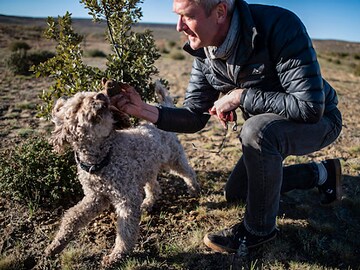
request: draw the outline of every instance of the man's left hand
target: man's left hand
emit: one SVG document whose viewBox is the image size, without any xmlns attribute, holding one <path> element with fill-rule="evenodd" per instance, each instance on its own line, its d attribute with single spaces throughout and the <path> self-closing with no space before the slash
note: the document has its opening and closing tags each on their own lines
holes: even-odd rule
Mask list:
<svg viewBox="0 0 360 270">
<path fill-rule="evenodd" d="M 229 121 L 229 113 L 234 110 L 238 108 L 240 104 L 240 100 L 243 89 L 235 89 L 220 98 L 216 101 L 215 100 L 213 107 L 208 112 L 212 115 L 216 115 L 220 122 L 226 130 L 227 126 L 227 122 Z"/>
</svg>

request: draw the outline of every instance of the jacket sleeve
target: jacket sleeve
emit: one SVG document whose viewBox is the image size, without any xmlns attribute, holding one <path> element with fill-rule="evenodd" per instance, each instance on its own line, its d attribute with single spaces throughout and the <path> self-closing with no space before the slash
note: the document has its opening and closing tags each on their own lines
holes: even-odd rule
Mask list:
<svg viewBox="0 0 360 270">
<path fill-rule="evenodd" d="M 300 122 L 315 123 L 320 120 L 323 114 L 325 106 L 325 95 L 323 89 L 323 80 L 321 75 L 314 48 L 305 28 L 297 16 L 289 11 L 284 11 L 272 27 L 273 30 L 267 39 L 270 56 L 275 64 L 275 67 L 280 83 L 282 89 L 270 89 L 267 91 L 249 88 L 245 93 L 242 99 L 241 107 L 244 113 L 252 115 L 269 112 L 282 115 L 289 119 Z"/>
<path fill-rule="evenodd" d="M 194 133 L 202 129 L 206 124 L 210 117 L 210 114 L 201 114 L 187 108 L 176 108 L 159 106 L 159 116 L 158 120 L 155 124 L 158 128 L 166 131 L 184 133 Z"/>
<path fill-rule="evenodd" d="M 214 89 L 208 82 L 204 74 L 202 67 L 202 60 L 197 58 L 196 58 L 193 63 L 189 84 L 185 95 L 184 106 L 183 108 L 177 108 L 159 107 L 159 118 L 156 124 L 157 127 L 163 130 L 167 131 L 187 133 L 193 133 L 203 129 L 210 117 L 208 111 L 213 105 L 219 96 L 219 92 Z"/>
</svg>

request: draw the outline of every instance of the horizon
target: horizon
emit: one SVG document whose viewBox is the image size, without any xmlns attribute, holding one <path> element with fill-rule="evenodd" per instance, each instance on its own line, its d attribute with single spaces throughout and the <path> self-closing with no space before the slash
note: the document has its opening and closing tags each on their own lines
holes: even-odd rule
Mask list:
<svg viewBox="0 0 360 270">
<path fill-rule="evenodd" d="M 139 24 L 147 25 L 155 25 L 172 26 L 176 27 L 176 23 L 174 23 L 168 22 L 170 23 L 164 22 L 146 22 L 140 21 Z M 47 17 L 42 17 L 22 16 L 9 15 L 1 14 L 0 12 L 0 16 L 4 16 L 17 18 L 32 19 L 37 20 L 44 19 L 44 24 Z M 360 43 L 360 41 L 351 41 L 338 39 L 330 38 L 310 38 L 314 40 L 333 41 L 343 42 L 352 43 Z M 87 20 L 91 21 L 92 19 L 93 18 L 77 17 L 72 17 L 73 20 Z"/>
<path fill-rule="evenodd" d="M 352 42 L 360 42 L 360 32 L 353 29 L 360 29 L 360 17 L 358 13 L 360 9 L 360 0 L 336 1 L 319 0 L 315 1 L 309 0 L 296 1 L 274 0 L 248 0 L 247 3 L 252 4 L 263 4 L 279 6 L 290 10 L 296 14 L 302 21 L 307 29 L 309 34 L 312 39 L 328 40 L 338 40 Z M 55 17 L 64 15 L 66 11 L 71 13 L 73 19 L 90 19 L 92 18 L 83 4 L 76 0 L 65 0 L 61 1 L 49 0 L 12 0 L 11 2 L 5 1 L 0 1 L 0 14 L 7 16 L 27 17 L 34 18 L 46 18 L 49 16 Z M 144 0 L 140 5 L 142 12 L 140 23 L 163 24 L 175 25 L 177 21 L 177 16 L 172 10 L 172 0 L 162 0 L 161 6 L 157 0 Z"/>
</svg>

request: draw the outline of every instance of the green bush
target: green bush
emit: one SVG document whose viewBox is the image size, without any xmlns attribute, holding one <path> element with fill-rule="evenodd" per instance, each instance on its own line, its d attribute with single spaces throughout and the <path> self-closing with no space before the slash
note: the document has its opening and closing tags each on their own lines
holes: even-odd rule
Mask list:
<svg viewBox="0 0 360 270">
<path fill-rule="evenodd" d="M 9 47 L 12 52 L 16 52 L 17 51 L 22 50 L 26 51 L 31 49 L 31 47 L 28 43 L 21 41 L 18 41 L 11 43 Z"/>
<path fill-rule="evenodd" d="M 53 53 L 47 51 L 43 51 L 39 52 L 29 53 L 25 50 L 20 50 L 13 52 L 10 56 L 6 61 L 6 65 L 8 69 L 12 72 L 17 75 L 29 75 L 33 73 L 29 69 L 34 65 L 38 65 L 43 62 L 44 62 L 53 57 L 55 57 Z"/>
<path fill-rule="evenodd" d="M 128 83 L 136 88 L 144 101 L 154 101 L 154 86 L 151 76 L 159 73 L 154 64 L 160 55 L 156 48 L 153 36 L 149 30 L 142 33 L 132 31 L 132 26 L 138 22 L 142 15 L 141 9 L 137 6 L 140 0 L 126 0 L 122 1 L 104 0 L 100 1 L 86 0 L 79 0 L 85 6 L 93 17 L 94 22 L 107 20 L 107 39 L 113 51 L 107 56 L 106 71 L 87 65 L 83 60 L 83 52 L 82 47 L 83 37 L 74 31 L 72 24 L 71 14 L 67 12 L 64 16 L 56 19 L 49 17 L 47 22 L 48 27 L 45 31 L 45 37 L 56 42 L 56 56 L 48 61 L 32 68 L 37 76 L 52 77 L 55 83 L 39 97 L 44 101 L 39 108 L 38 116 L 49 118 L 55 100 L 62 96 L 71 96 L 80 91 L 86 91 L 90 89 L 101 89 L 101 78 L 110 78 L 119 81 Z"/>
<path fill-rule="evenodd" d="M 171 54 L 171 58 L 175 60 L 184 60 L 185 58 L 184 54 L 180 52 L 175 52 Z"/>
<path fill-rule="evenodd" d="M 360 76 L 360 65 L 357 65 L 354 70 L 354 74 L 357 76 Z"/>
<path fill-rule="evenodd" d="M 168 43 L 170 48 L 171 48 L 175 47 L 177 43 L 174 41 L 169 41 Z"/>
<path fill-rule="evenodd" d="M 28 62 L 27 55 L 26 51 L 22 50 L 14 52 L 13 52 L 7 60 L 6 58 L 6 66 L 9 70 L 15 74 L 20 75 L 25 75 L 29 74 L 29 69 L 30 67 Z"/>
<path fill-rule="evenodd" d="M 96 49 L 95 50 L 91 50 L 87 51 L 87 56 L 90 57 L 100 57 L 105 58 L 106 56 L 106 55 L 103 51 Z"/>
<path fill-rule="evenodd" d="M 33 137 L 28 139 L 21 144 L 10 149 L 0 152 L 0 190 L 1 196 L 6 196 L 23 204 L 35 207 L 48 208 L 55 208 L 59 206 L 67 206 L 77 201 L 82 194 L 81 186 L 76 177 L 76 167 L 72 152 L 69 151 L 62 155 L 55 153 L 50 145 L 45 138 L 39 137 Z"/>
</svg>

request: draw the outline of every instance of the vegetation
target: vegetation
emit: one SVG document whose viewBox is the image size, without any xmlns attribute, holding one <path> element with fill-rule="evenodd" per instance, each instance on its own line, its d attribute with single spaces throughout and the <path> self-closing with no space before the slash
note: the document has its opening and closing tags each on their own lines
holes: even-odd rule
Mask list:
<svg viewBox="0 0 360 270">
<path fill-rule="evenodd" d="M 35 209 L 41 207 L 53 209 L 60 206 L 66 206 L 75 201 L 82 195 L 82 190 L 80 184 L 76 179 L 76 168 L 74 159 L 71 152 L 67 152 L 60 156 L 53 151 L 51 145 L 49 145 L 45 139 L 40 137 L 35 137 L 26 140 L 21 144 L 12 149 L 9 149 L 0 153 L 0 188 L 2 195 Z"/>
<path fill-rule="evenodd" d="M 175 60 L 183 60 L 185 59 L 185 55 L 181 52 L 177 51 L 179 52 L 174 52 L 171 54 L 171 58 Z"/>
<path fill-rule="evenodd" d="M 13 53 L 14 52 L 21 50 L 27 51 L 27 50 L 31 49 L 31 47 L 28 43 L 21 41 L 17 41 L 10 44 L 10 49 Z"/>
<path fill-rule="evenodd" d="M 35 52 L 29 53 L 31 46 L 27 43 L 23 41 L 17 41 L 10 43 L 9 48 L 12 53 L 6 60 L 6 65 L 8 69 L 16 75 L 30 75 L 31 73 L 30 68 L 34 65 L 38 65 L 43 62 L 54 56 L 54 54 L 50 52 L 46 51 Z"/>
<path fill-rule="evenodd" d="M 87 52 L 87 56 L 90 57 L 106 57 L 106 55 L 103 51 L 95 49 L 96 50 L 91 50 Z"/>
<path fill-rule="evenodd" d="M 113 52 L 107 57 L 108 61 L 106 70 L 100 70 L 99 68 L 89 66 L 84 63 L 82 58 L 83 52 L 81 48 L 81 44 L 83 37 L 75 32 L 72 26 L 72 21 L 70 13 L 65 14 L 63 17 L 59 17 L 57 21 L 50 17 L 48 19 L 48 28 L 45 33 L 46 38 L 56 41 L 56 56 L 42 64 L 33 68 L 37 76 L 53 77 L 55 81 L 54 85 L 48 91 L 43 93 L 41 98 L 45 103 L 39 107 L 40 112 L 38 116 L 49 117 L 54 101 L 62 95 L 71 96 L 79 91 L 98 90 L 100 87 L 102 77 L 109 78 L 128 83 L 132 85 L 137 89 L 144 100 L 149 101 L 153 101 L 154 97 L 154 87 L 151 81 L 151 76 L 156 74 L 157 70 L 154 65 L 155 60 L 160 56 L 157 50 L 152 36 L 150 31 L 146 31 L 142 33 L 132 31 L 132 27 L 139 19 L 142 15 L 141 10 L 137 5 L 140 0 L 122 1 L 115 1 L 105 0 L 100 2 L 89 0 L 80 1 L 90 10 L 89 14 L 93 16 L 94 23 L 104 19 L 108 25 L 107 39 L 112 44 Z"/>
<path fill-rule="evenodd" d="M 358 65 L 356 65 L 354 69 L 354 73 L 356 76 L 360 76 L 360 64 Z"/>
</svg>

